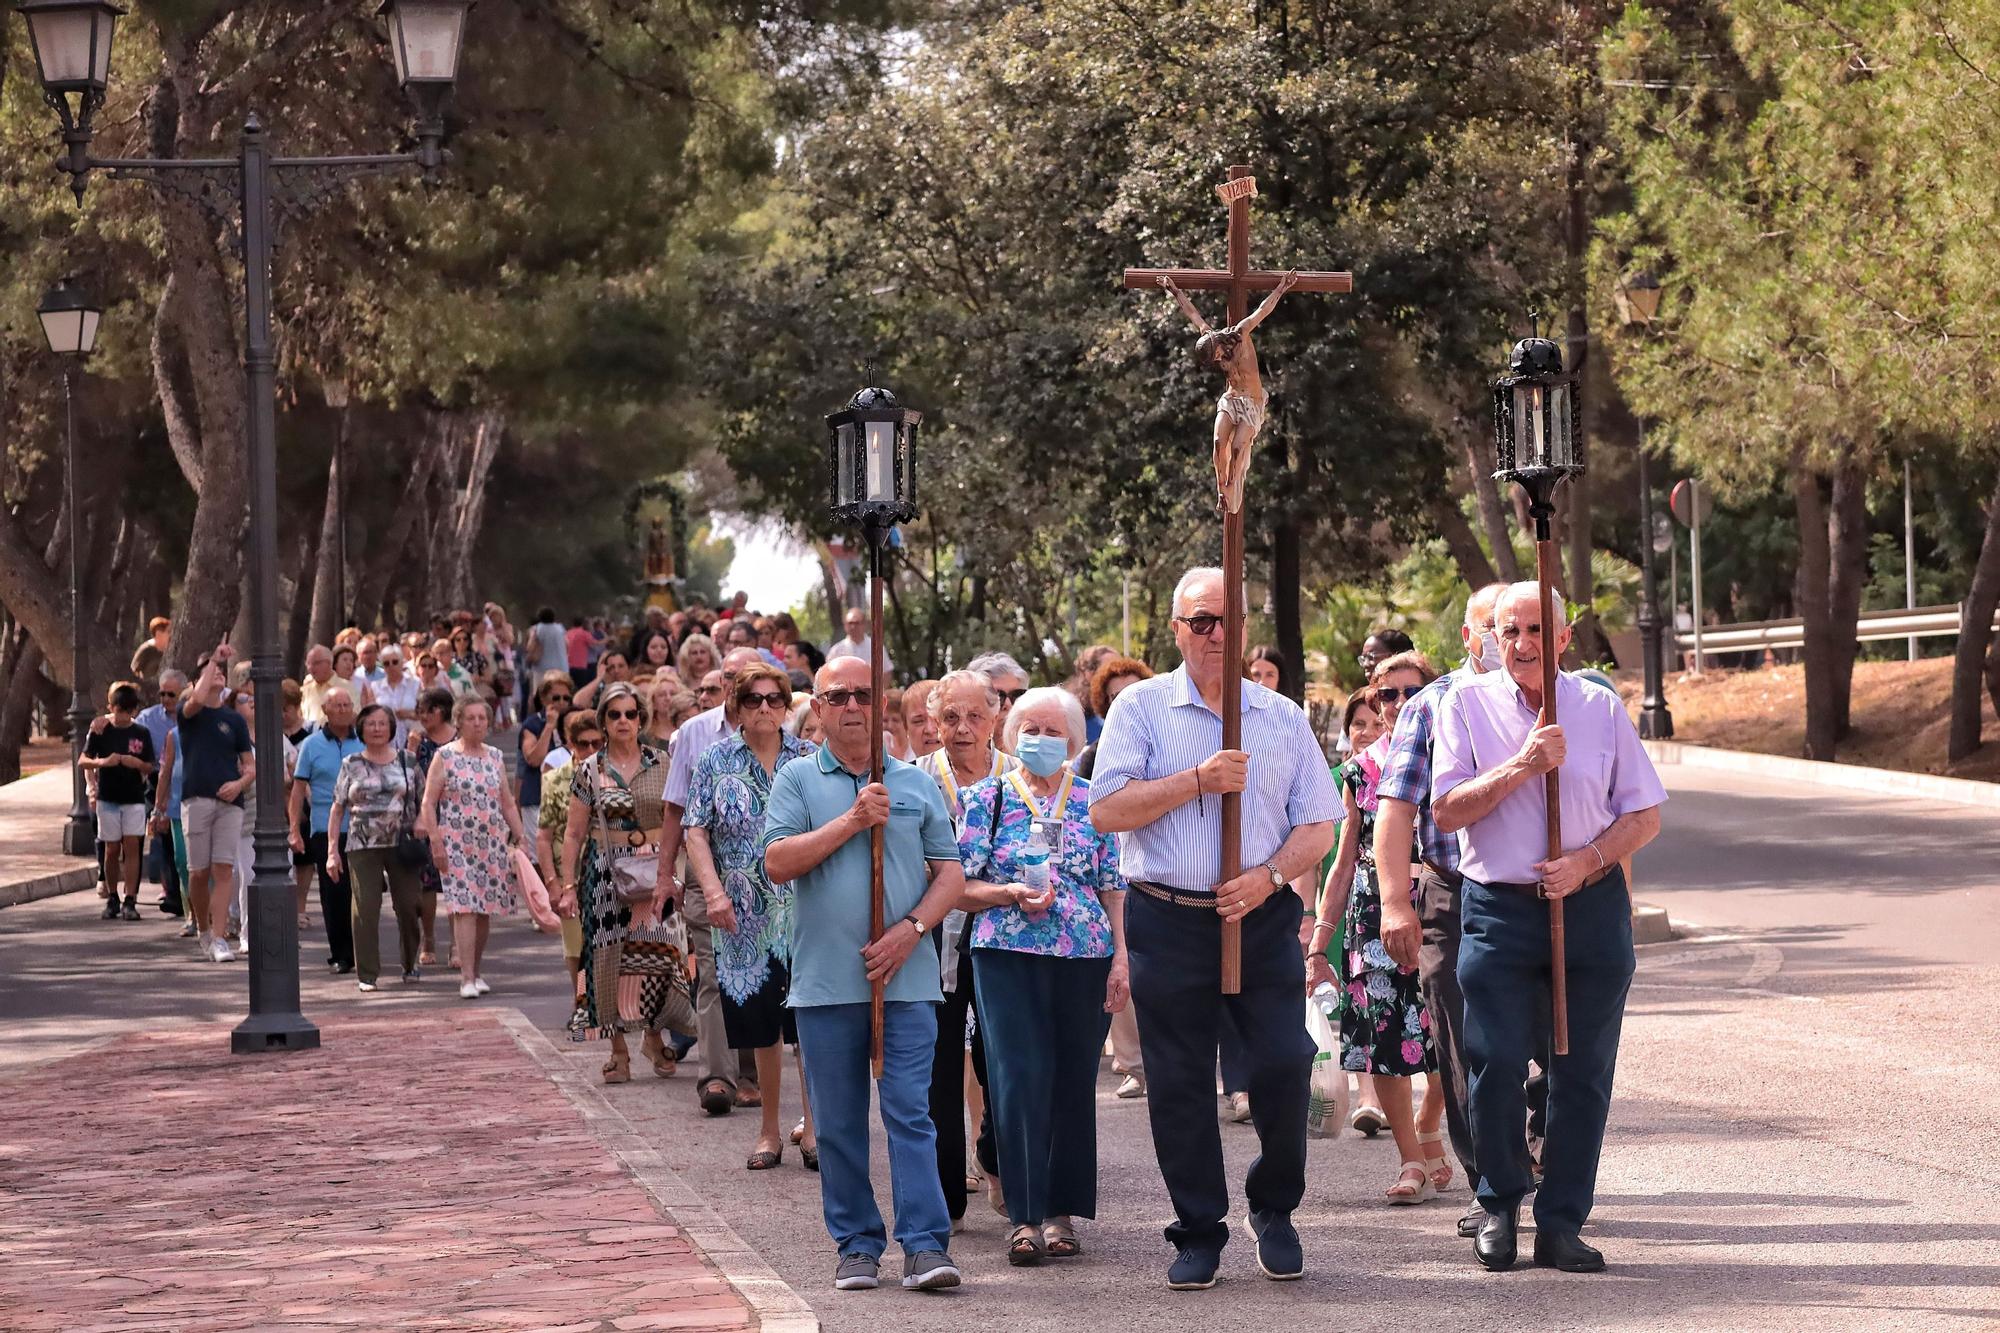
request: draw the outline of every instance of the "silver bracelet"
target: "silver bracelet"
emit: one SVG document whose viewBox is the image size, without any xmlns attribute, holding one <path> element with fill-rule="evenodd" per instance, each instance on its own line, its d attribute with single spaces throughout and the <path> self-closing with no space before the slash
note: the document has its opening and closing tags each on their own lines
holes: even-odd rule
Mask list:
<svg viewBox="0 0 2000 1333">
<path fill-rule="evenodd" d="M 1600 870 L 1606 869 L 1608 864 L 1604 855 L 1593 840 L 1586 845 L 1596 854 L 1600 864 L 1599 866 Z"/>
</svg>

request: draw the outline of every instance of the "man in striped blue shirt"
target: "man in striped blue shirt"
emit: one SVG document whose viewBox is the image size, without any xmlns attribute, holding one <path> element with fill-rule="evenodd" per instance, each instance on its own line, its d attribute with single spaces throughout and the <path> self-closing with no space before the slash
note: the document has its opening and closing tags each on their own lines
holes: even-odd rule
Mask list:
<svg viewBox="0 0 2000 1333">
<path fill-rule="evenodd" d="M 1439 831 L 1431 807 L 1432 743 L 1436 713 L 1455 686 L 1500 664 L 1494 617 L 1496 602 L 1509 585 L 1495 582 L 1478 590 L 1468 600 L 1460 633 L 1467 655 L 1462 667 L 1439 678 L 1402 707 L 1378 788 L 1376 859 L 1382 902 L 1382 936 L 1385 949 L 1399 965 L 1419 968 L 1421 993 L 1431 1020 L 1450 1140 L 1468 1184 L 1476 1188 L 1477 1175 L 1467 1108 L 1467 1078 L 1463 1047 L 1464 999 L 1456 978 L 1460 931 L 1458 897 L 1460 880 L 1458 836 Z M 1415 827 L 1422 858 L 1416 896 L 1420 909 L 1412 905 L 1407 854 Z M 1458 1224 L 1461 1237 L 1473 1236 L 1486 1212 L 1476 1198 Z"/>
<path fill-rule="evenodd" d="M 1164 1234 L 1178 1252 L 1167 1279 L 1174 1289 L 1211 1288 L 1228 1235 L 1229 1195 L 1214 1104 L 1216 1053 L 1225 1025 L 1243 1049 L 1260 1152 L 1246 1178 L 1249 1222 L 1262 1272 L 1278 1281 L 1303 1276 L 1303 1254 L 1290 1215 L 1304 1196 L 1306 1117 L 1312 1044 L 1303 1022 L 1304 967 L 1298 939 L 1303 904 L 1286 886 L 1314 869 L 1331 845 L 1340 805 L 1325 758 L 1303 712 L 1293 701 L 1242 679 L 1241 664 L 1223 660 L 1224 572 L 1200 567 L 1184 574 L 1173 595 L 1174 631 L 1184 666 L 1122 690 L 1104 722 L 1089 799 L 1094 826 L 1120 836 L 1120 868 L 1131 885 L 1125 925 L 1156 1153 L 1177 1217 Z M 1242 791 L 1241 875 L 1220 885 L 1221 794 Z M 1220 924 L 1223 919 L 1242 923 L 1243 988 L 1237 996 L 1220 990 Z M 1220 710 L 1225 687 L 1241 690 L 1242 750 L 1223 750 Z"/>
</svg>

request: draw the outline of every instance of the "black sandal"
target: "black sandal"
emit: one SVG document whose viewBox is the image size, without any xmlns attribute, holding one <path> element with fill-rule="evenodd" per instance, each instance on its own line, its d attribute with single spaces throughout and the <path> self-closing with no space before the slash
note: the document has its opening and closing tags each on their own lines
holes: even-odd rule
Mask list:
<svg viewBox="0 0 2000 1333">
<path fill-rule="evenodd" d="M 782 1160 L 782 1149 L 777 1150 L 759 1150 L 750 1155 L 746 1163 L 747 1170 L 757 1171 L 773 1169 L 780 1165 Z"/>
<path fill-rule="evenodd" d="M 1040 1227 L 1025 1224 L 1015 1228 L 1009 1238 L 1007 1255 L 1009 1263 L 1014 1266 L 1034 1266 L 1039 1264 L 1044 1256 L 1044 1248 Z"/>
<path fill-rule="evenodd" d="M 801 1156 L 806 1169 L 813 1172 L 819 1172 L 819 1154 L 816 1147 L 807 1147 L 801 1146 Z"/>
<path fill-rule="evenodd" d="M 699 1085 L 699 1104 L 709 1116 L 719 1116 L 727 1114 L 733 1109 L 733 1086 L 726 1080 L 719 1077 L 712 1077 Z"/>
<path fill-rule="evenodd" d="M 1051 1222 L 1042 1227 L 1042 1234 L 1048 1256 L 1052 1258 L 1071 1258 L 1081 1254 L 1080 1243 L 1072 1225 L 1067 1222 Z"/>
</svg>

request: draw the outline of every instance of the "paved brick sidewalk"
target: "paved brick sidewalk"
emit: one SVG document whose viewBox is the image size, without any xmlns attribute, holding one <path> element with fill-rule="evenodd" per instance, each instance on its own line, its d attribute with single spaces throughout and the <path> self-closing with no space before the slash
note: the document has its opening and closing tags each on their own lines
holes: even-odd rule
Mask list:
<svg viewBox="0 0 2000 1333">
<path fill-rule="evenodd" d="M 602 1145 L 491 1010 L 370 1016 L 356 1009 L 325 1021 L 325 1048 L 296 1056 L 233 1058 L 213 1031 L 124 1038 L 1 1081 L 8 1131 L 0 1150 L 0 1327 L 17 1333 L 147 1330 L 325 1329 L 554 1330 L 742 1329 L 756 1326 L 748 1306 Z"/>
</svg>

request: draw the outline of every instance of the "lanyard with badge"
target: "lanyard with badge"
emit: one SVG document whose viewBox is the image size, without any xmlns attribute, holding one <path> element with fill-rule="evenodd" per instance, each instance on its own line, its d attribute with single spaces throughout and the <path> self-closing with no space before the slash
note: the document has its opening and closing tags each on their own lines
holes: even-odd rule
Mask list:
<svg viewBox="0 0 2000 1333">
<path fill-rule="evenodd" d="M 1074 768 L 1067 768 L 1061 784 L 1044 810 L 1026 781 L 1021 769 L 1010 770 L 1004 779 L 1012 785 L 1030 812 L 1031 820 L 1031 836 L 1039 830 L 1052 858 L 1060 856 L 1067 803 L 1075 778 Z"/>
<path fill-rule="evenodd" d="M 961 795 L 962 789 L 957 782 L 946 749 L 940 748 L 926 758 L 947 802 L 949 814 L 955 830 L 963 830 L 963 804 Z M 990 777 L 1000 777 L 1004 770 L 1004 756 L 996 750 Z"/>
</svg>

